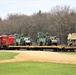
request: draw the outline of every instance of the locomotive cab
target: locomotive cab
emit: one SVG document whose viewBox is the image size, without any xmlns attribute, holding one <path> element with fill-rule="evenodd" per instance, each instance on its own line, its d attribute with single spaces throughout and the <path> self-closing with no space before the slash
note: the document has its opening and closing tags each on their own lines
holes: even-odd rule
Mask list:
<svg viewBox="0 0 76 75">
<path fill-rule="evenodd" d="M 12 35 L 1 35 L 0 38 L 0 48 L 3 49 L 7 48 L 8 45 L 14 45 L 14 36 Z"/>
</svg>

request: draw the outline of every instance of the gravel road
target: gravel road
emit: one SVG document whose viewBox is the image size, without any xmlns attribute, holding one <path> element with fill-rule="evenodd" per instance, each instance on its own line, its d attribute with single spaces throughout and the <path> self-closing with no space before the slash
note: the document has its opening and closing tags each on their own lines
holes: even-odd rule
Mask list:
<svg viewBox="0 0 76 75">
<path fill-rule="evenodd" d="M 40 51 L 14 51 L 10 50 L 12 51 L 8 50 L 10 51 L 0 51 L 1 52 L 13 52 L 20 53 L 18 55 L 13 58 L 15 59 L 1 60 L 0 59 L 0 63 L 12 62 L 16 62 L 27 61 L 35 61 L 46 62 L 50 62 L 61 63 L 72 64 L 76 64 L 76 55 L 71 54 L 67 54 L 56 52 Z"/>
</svg>

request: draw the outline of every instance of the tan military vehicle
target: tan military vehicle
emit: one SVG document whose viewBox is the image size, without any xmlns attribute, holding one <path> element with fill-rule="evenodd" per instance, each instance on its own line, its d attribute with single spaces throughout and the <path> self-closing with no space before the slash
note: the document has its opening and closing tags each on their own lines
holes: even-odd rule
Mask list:
<svg viewBox="0 0 76 75">
<path fill-rule="evenodd" d="M 71 33 L 73 34 L 69 33 L 68 36 L 68 42 L 67 40 L 68 46 L 76 46 L 76 33 Z"/>
</svg>

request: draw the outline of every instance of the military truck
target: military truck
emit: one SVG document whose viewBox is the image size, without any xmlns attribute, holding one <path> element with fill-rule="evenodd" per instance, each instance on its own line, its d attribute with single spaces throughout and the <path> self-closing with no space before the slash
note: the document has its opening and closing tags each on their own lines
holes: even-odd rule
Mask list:
<svg viewBox="0 0 76 75">
<path fill-rule="evenodd" d="M 52 45 L 52 42 L 48 33 L 46 33 L 38 32 L 37 35 L 37 40 L 36 38 L 37 45 L 41 45 L 39 46 L 46 45 Z"/>
<path fill-rule="evenodd" d="M 68 42 L 68 46 L 76 46 L 76 33 L 70 33 L 69 32 L 68 36 L 67 40 L 68 38 L 67 44 Z"/>
<path fill-rule="evenodd" d="M 29 37 L 24 37 L 25 44 L 28 45 L 32 45 L 32 39 Z"/>
<path fill-rule="evenodd" d="M 32 39 L 30 37 L 23 35 L 21 35 L 20 41 L 21 45 L 32 45 Z"/>
<path fill-rule="evenodd" d="M 50 36 L 50 38 L 52 41 L 52 45 L 60 45 L 60 41 L 59 38 L 58 38 L 55 36 Z"/>
<path fill-rule="evenodd" d="M 15 33 L 14 36 L 15 40 L 15 44 L 16 46 L 19 45 L 23 46 L 28 45 L 32 45 L 32 41 L 30 37 L 26 37 L 26 36 L 22 34 L 20 35 Z"/>
<path fill-rule="evenodd" d="M 20 45 L 20 38 L 21 36 L 19 34 L 15 33 L 14 36 L 15 41 L 14 42 L 15 45 Z"/>
</svg>

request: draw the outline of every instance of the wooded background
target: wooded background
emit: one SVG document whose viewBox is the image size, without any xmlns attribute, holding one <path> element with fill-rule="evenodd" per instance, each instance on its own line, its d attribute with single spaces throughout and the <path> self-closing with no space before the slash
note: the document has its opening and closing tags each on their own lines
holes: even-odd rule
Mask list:
<svg viewBox="0 0 76 75">
<path fill-rule="evenodd" d="M 76 13 L 74 9 L 70 9 L 70 7 L 68 6 L 60 7 L 62 6 L 57 6 L 53 8 L 51 8 L 53 9 L 49 11 L 51 12 L 42 12 L 40 9 L 38 13 L 35 13 L 29 16 L 28 15 L 18 14 L 9 14 L 7 18 L 7 19 L 2 20 L 0 17 L 0 35 L 3 34 L 12 34 L 16 33 L 23 34 L 27 36 L 30 36 L 35 42 L 35 40 L 37 36 L 37 32 L 42 32 L 46 33 L 47 32 L 51 35 L 49 36 L 54 36 L 54 35 L 58 37 L 60 40 L 61 44 L 67 44 L 67 37 L 68 33 L 71 33 L 76 32 Z"/>
</svg>

